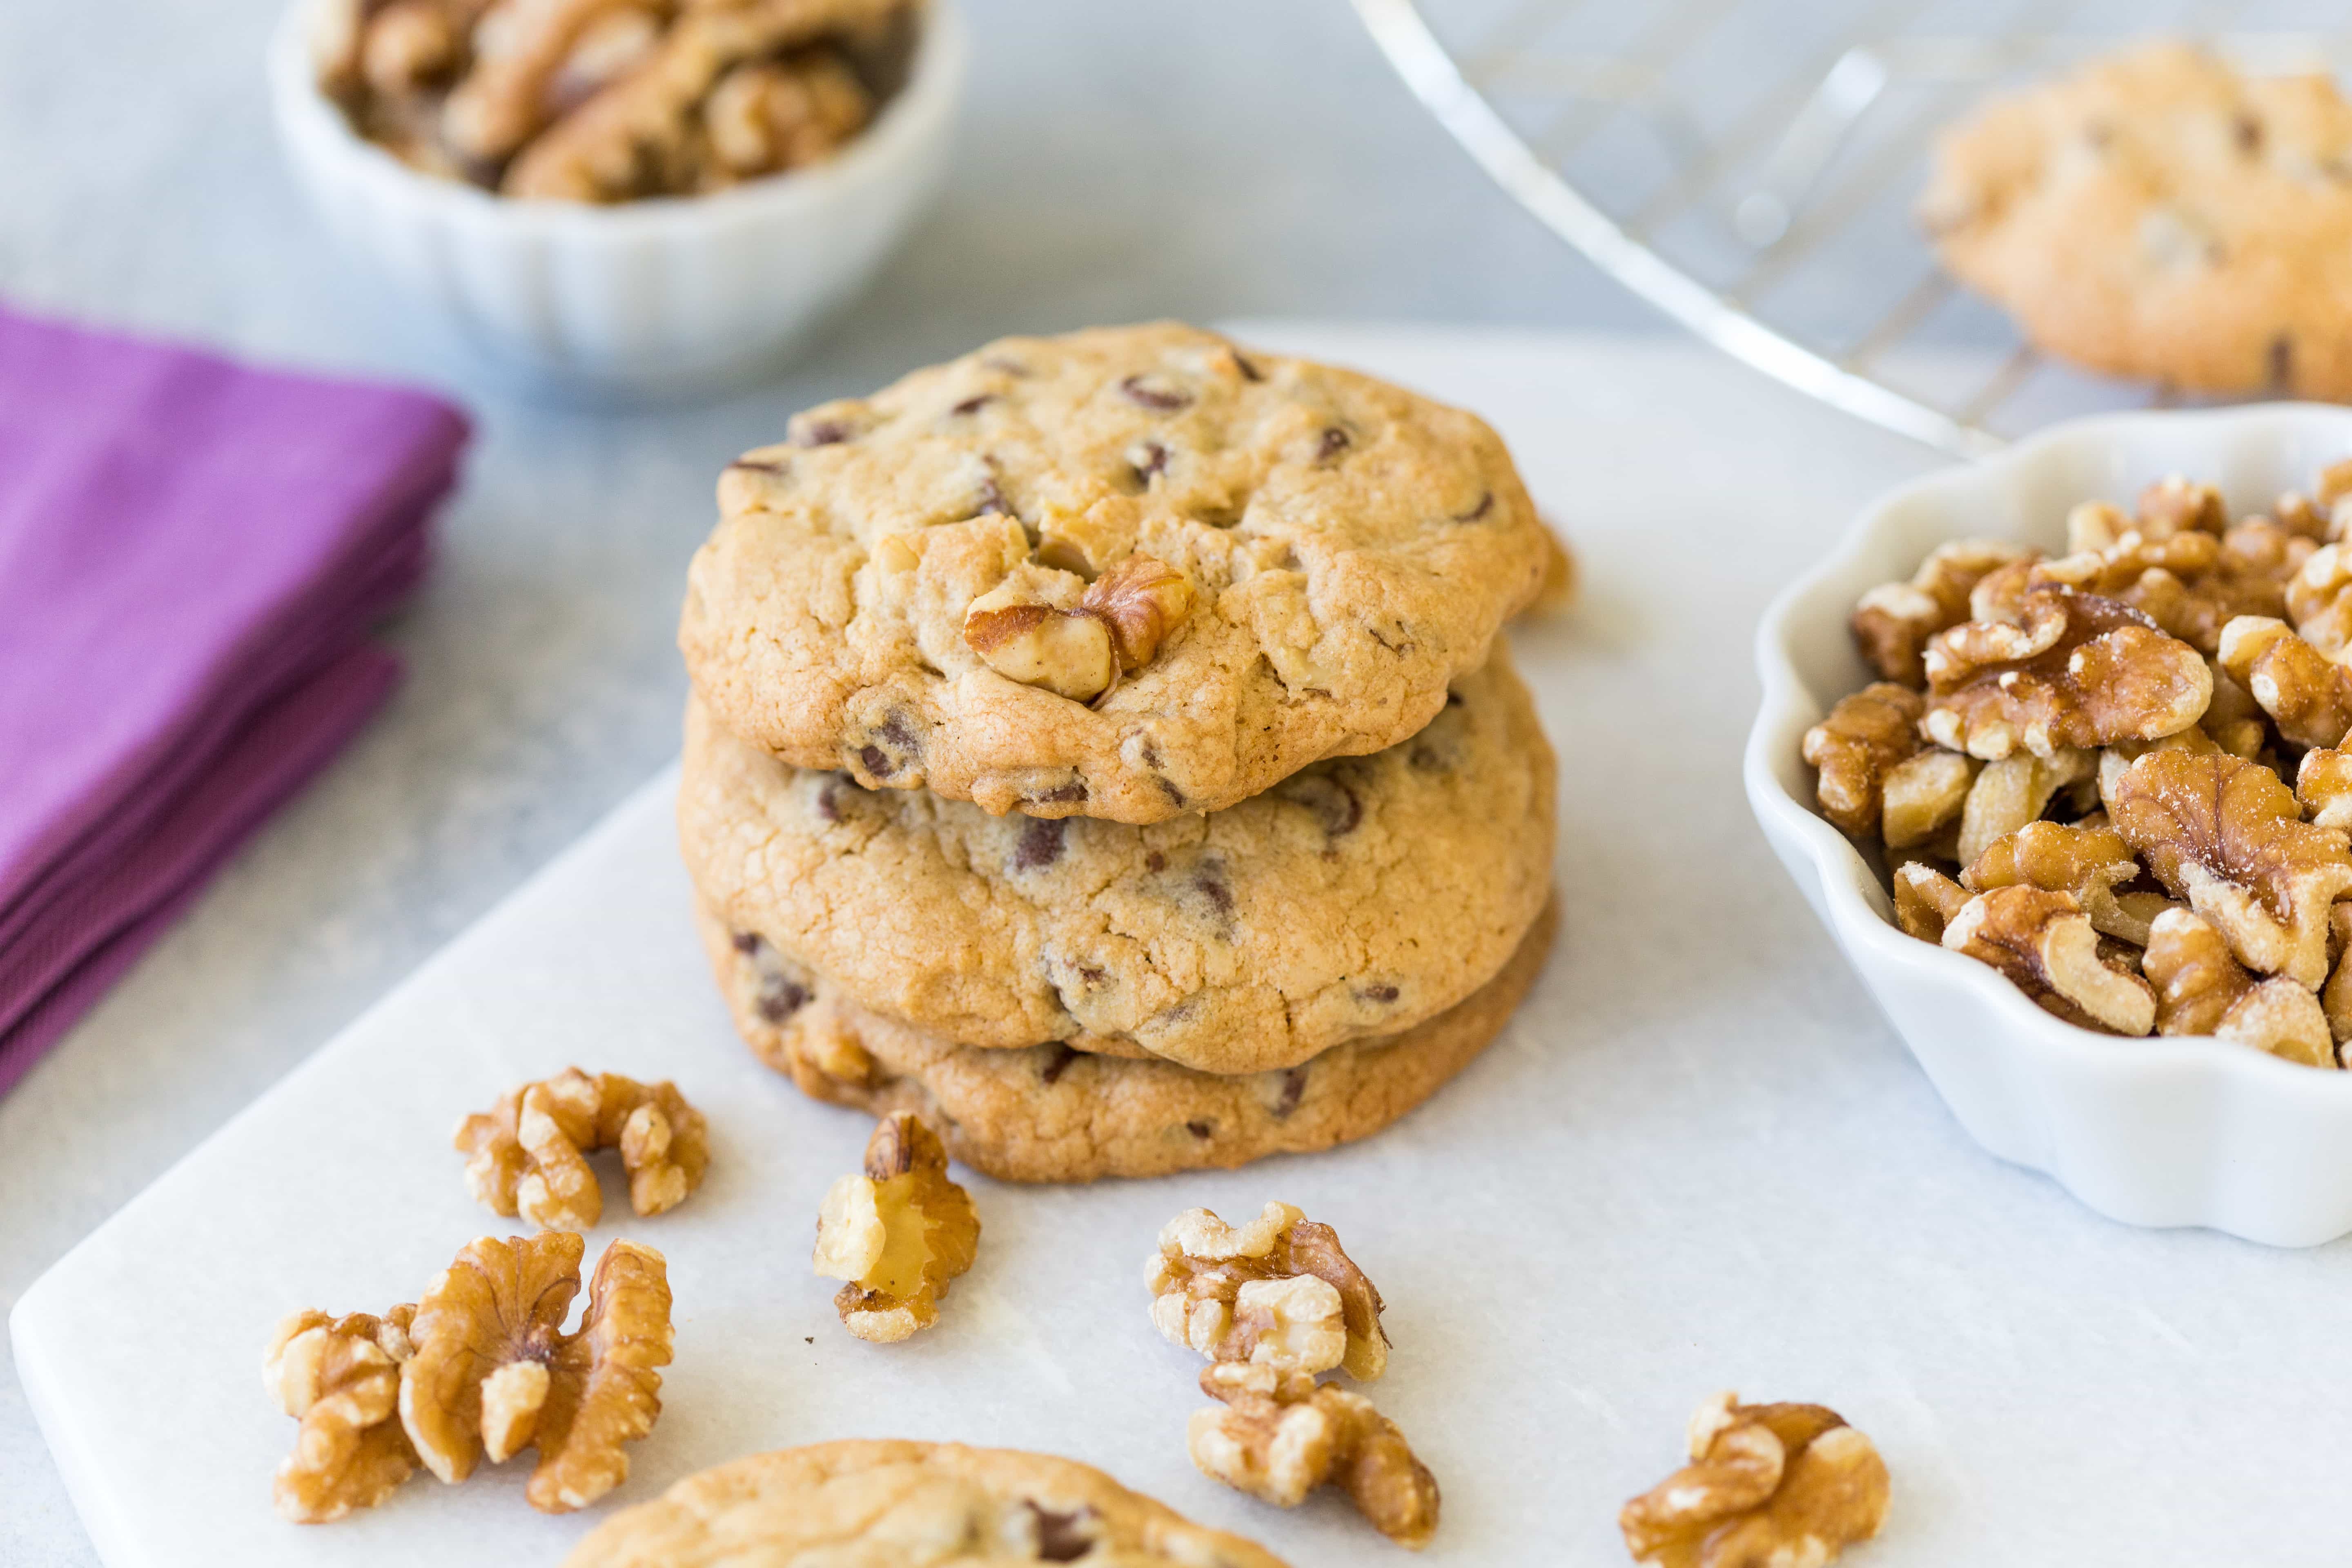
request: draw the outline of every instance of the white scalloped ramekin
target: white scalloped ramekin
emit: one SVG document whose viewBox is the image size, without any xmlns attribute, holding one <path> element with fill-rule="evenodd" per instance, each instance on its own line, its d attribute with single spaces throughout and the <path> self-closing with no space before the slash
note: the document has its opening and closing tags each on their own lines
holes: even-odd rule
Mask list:
<svg viewBox="0 0 2352 1568">
<path fill-rule="evenodd" d="M 316 86 L 314 50 L 323 0 L 296 0 L 279 23 L 268 62 L 276 121 L 296 175 L 341 247 L 436 316 L 489 364 L 539 391 L 597 401 L 656 400 L 705 395 L 748 383 L 778 366 L 806 331 L 866 282 L 941 181 L 968 61 L 967 39 L 954 0 L 931 0 L 907 82 L 869 128 L 839 156 L 819 165 L 707 195 L 602 205 L 501 198 L 472 186 L 420 174 L 358 135 Z"/>
<path fill-rule="evenodd" d="M 1845 626 L 1854 600 L 1872 584 L 1906 578 L 1936 544 L 1969 535 L 2009 539 L 2062 552 L 2067 509 L 2085 498 L 2128 502 L 2144 484 L 2174 472 L 2220 485 L 2234 511 L 2265 510 L 2281 490 L 2310 490 L 2320 467 L 2352 455 L 2352 408 L 2274 405 L 2226 410 L 2125 414 L 2063 424 L 1977 464 L 1945 469 L 1896 489 L 1868 505 L 1836 552 L 1778 596 L 1762 619 L 1756 642 L 1763 698 L 1743 768 L 1750 805 L 1772 846 L 1962 1126 L 1992 1154 L 2048 1173 L 2101 1215 L 2137 1226 L 2203 1226 L 2272 1246 L 2314 1246 L 2352 1230 L 2352 1074 L 2298 1067 L 2251 1047 L 2209 1038 L 2122 1038 L 2077 1028 L 2045 1013 L 1987 965 L 1905 935 L 1891 921 L 1891 900 L 1853 845 L 1812 809 L 1813 773 L 1799 755 L 1802 734 L 1836 700 L 1871 679 Z"/>
</svg>

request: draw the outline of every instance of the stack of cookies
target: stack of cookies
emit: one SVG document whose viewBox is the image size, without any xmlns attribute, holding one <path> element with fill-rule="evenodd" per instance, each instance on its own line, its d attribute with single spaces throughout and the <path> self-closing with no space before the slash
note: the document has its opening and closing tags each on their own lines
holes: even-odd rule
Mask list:
<svg viewBox="0 0 2352 1568">
<path fill-rule="evenodd" d="M 1359 374 L 1247 350 L 1181 325 L 1163 324 L 1001 342 L 883 390 L 796 416 L 786 442 L 746 454 L 720 480 L 720 523 L 694 560 L 680 638 L 691 675 L 680 826 L 709 952 L 740 1028 L 758 1054 L 813 1096 L 876 1111 L 918 1111 L 966 1164 L 1008 1180 L 1066 1181 L 1224 1165 L 1369 1135 L 1425 1100 L 1496 1034 L 1539 970 L 1552 932 L 1553 759 L 1498 633 L 1540 588 L 1553 550 L 1501 442 L 1480 420 Z"/>
</svg>

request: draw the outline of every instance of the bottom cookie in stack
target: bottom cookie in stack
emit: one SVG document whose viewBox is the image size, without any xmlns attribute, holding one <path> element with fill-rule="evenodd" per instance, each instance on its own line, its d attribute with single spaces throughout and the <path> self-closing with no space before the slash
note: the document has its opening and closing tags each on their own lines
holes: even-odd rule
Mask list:
<svg viewBox="0 0 2352 1568">
<path fill-rule="evenodd" d="M 739 1030 L 759 1056 L 813 1097 L 879 1113 L 912 1110 L 939 1130 L 954 1157 L 999 1180 L 1077 1183 L 1106 1176 L 1145 1177 L 1199 1168 L 1231 1168 L 1273 1153 L 1314 1152 L 1374 1134 L 1418 1106 L 1462 1069 L 1501 1031 L 1541 970 L 1559 921 L 1557 899 L 1547 903 L 1499 973 L 1455 1005 L 1400 1033 L 1342 1043 L 1289 1068 L 1234 1076 L 1207 1073 L 1161 1060 L 1077 1052 L 1059 1042 L 1023 1048 L 972 1047 L 856 1006 L 820 977 L 811 991 L 792 981 L 797 1005 L 778 1009 L 776 953 L 759 937 L 735 932 L 704 903 L 697 911 L 708 951 Z"/>
</svg>

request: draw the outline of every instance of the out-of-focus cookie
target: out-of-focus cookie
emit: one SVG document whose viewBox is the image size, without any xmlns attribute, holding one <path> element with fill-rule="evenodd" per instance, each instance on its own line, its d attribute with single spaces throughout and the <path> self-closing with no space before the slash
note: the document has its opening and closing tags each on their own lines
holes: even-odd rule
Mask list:
<svg viewBox="0 0 2352 1568">
<path fill-rule="evenodd" d="M 788 441 L 745 454 L 720 480 L 720 523 L 694 560 L 679 637 L 695 685 L 727 728 L 799 768 L 846 771 L 869 788 L 925 788 L 995 811 L 1144 823 L 1234 805 L 1325 757 L 1372 753 L 1408 739 L 1438 714 L 1450 681 L 1485 663 L 1501 625 L 1538 593 L 1550 551 L 1503 443 L 1477 417 L 1352 373 L 1250 350 L 1176 323 L 1001 341 L 866 397 L 822 405 L 794 418 Z"/>
<path fill-rule="evenodd" d="M 1192 1524 L 1163 1504 L 1128 1489 L 1104 1472 L 1067 1459 L 1024 1452 L 906 1441 L 842 1441 L 752 1456 L 688 1477 L 654 1500 L 614 1515 L 575 1546 L 565 1568 L 825 1568 L 854 1563 L 906 1568 L 1009 1568 L 1012 1564 L 1078 1562 L 1111 1568 L 1284 1568 L 1281 1560 L 1246 1539 Z"/>
<path fill-rule="evenodd" d="M 1415 1108 L 1463 1068 L 1500 1032 L 1542 968 L 1558 922 L 1557 900 L 1549 904 L 1499 973 L 1455 1006 L 1401 1033 L 1345 1043 L 1288 1069 L 1234 1076 L 1209 1075 L 1166 1062 L 1078 1053 L 1061 1044 L 1014 1049 L 977 1049 L 859 1008 L 820 980 L 788 973 L 764 942 L 735 934 L 707 903 L 698 910 L 706 945 L 738 1028 L 756 1053 L 813 1097 L 883 1114 L 910 1110 L 938 1130 L 954 1158 L 991 1176 L 1019 1182 L 1070 1182 L 1236 1166 L 1273 1153 L 1313 1152 L 1374 1134 Z"/>
<path fill-rule="evenodd" d="M 2352 294 L 2352 109 L 2324 75 L 2244 79 L 2214 56 L 2179 43 L 2162 43 L 2101 59 L 2070 78 L 1995 99 L 1944 135 L 1919 215 L 1953 275 L 2009 310 L 2038 347 L 2094 370 L 2193 390 L 2352 398 L 2352 335 L 2344 332 L 2345 300 Z"/>
<path fill-rule="evenodd" d="M 679 816 L 686 857 L 698 887 L 735 932 L 755 935 L 858 1005 L 971 1047 L 1022 1047 L 1059 1041 L 1080 1050 L 1158 1057 L 1212 1073 L 1248 1073 L 1294 1066 L 1347 1040 L 1398 1033 L 1451 1007 L 1486 983 L 1516 950 L 1549 895 L 1555 768 L 1528 693 L 1498 651 L 1486 668 L 1456 679 L 1447 707 L 1417 736 L 1372 756 L 1319 763 L 1250 801 L 1143 826 L 1086 818 L 999 817 L 922 790 L 865 790 L 849 774 L 796 771 L 721 729 L 698 704 L 689 714 Z"/>
</svg>

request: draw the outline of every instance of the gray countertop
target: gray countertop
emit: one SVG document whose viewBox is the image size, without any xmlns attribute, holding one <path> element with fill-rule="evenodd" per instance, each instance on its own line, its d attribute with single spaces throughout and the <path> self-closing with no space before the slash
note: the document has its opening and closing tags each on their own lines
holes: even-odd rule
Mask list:
<svg viewBox="0 0 2352 1568">
<path fill-rule="evenodd" d="M 682 683 L 670 639 L 682 565 L 709 522 L 712 476 L 735 451 L 775 436 L 791 408 L 869 385 L 998 333 L 1160 315 L 1208 319 L 1280 314 L 1646 330 L 1654 321 L 1494 192 L 1403 92 L 1339 0 L 1206 0 L 1148 6 L 1081 0 L 968 0 L 979 47 L 950 190 L 868 294 L 773 388 L 712 406 L 639 416 L 584 416 L 503 403 L 451 380 L 380 298 L 331 253 L 281 168 L 265 112 L 259 60 L 277 0 L 19 0 L 0 8 L 0 298 L 67 316 L 173 334 L 269 360 L 394 374 L 448 387 L 471 405 L 481 426 L 435 578 L 391 632 L 412 672 L 389 710 L 318 784 L 266 829 L 133 974 L 0 1108 L 0 1310 L 76 1240 L 659 766 L 674 751 Z M 51 1564 L 95 1563 L 15 1380 L 0 1369 L 0 1562 Z M 155 1302 L 159 1337 L 167 1342 L 171 1302 Z"/>
</svg>

